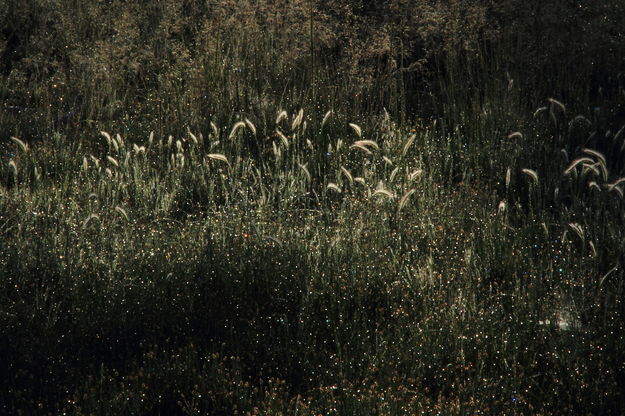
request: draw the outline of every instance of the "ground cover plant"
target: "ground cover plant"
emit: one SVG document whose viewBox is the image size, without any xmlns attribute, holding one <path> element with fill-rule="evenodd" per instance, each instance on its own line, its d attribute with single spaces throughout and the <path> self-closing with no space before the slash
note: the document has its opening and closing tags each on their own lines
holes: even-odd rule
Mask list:
<svg viewBox="0 0 625 416">
<path fill-rule="evenodd" d="M 0 413 L 7 414 L 133 415 L 258 414 L 312 415 L 621 414 L 625 408 L 625 274 L 625 200 L 625 67 L 621 18 L 624 6 L 582 2 L 553 9 L 542 2 L 346 1 L 94 2 L 8 1 L 0 10 L 0 358 Z"/>
</svg>

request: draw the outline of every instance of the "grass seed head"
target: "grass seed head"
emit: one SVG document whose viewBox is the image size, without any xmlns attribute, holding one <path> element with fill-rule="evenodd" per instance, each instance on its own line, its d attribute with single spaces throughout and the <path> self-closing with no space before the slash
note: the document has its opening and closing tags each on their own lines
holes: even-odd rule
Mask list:
<svg viewBox="0 0 625 416">
<path fill-rule="evenodd" d="M 298 113 L 295 117 L 291 126 L 292 131 L 293 130 L 296 130 L 300 125 L 302 123 L 304 114 L 303 109 L 300 109 Z"/>
<path fill-rule="evenodd" d="M 406 156 L 407 153 L 409 149 L 413 143 L 416 137 L 416 134 L 411 134 L 408 138 L 404 144 L 402 148 L 402 156 Z"/>
<path fill-rule="evenodd" d="M 306 177 L 308 182 L 310 183 L 311 181 L 311 175 L 309 171 L 306 166 L 306 164 L 302 164 L 298 163 L 298 165 L 300 168 L 304 173 Z"/>
<path fill-rule="evenodd" d="M 214 122 L 211 121 L 210 124 L 212 131 L 213 136 L 215 139 L 219 138 L 219 130 L 217 126 Z"/>
<path fill-rule="evenodd" d="M 591 159 L 587 157 L 581 157 L 576 159 L 567 167 L 563 173 L 564 175 L 568 175 L 575 170 L 576 167 L 581 164 L 586 163 L 594 163 L 594 160 Z"/>
<path fill-rule="evenodd" d="M 400 198 L 398 205 L 398 210 L 400 213 L 409 200 L 411 196 L 415 193 L 415 189 L 414 188 L 409 190 Z"/>
<path fill-rule="evenodd" d="M 522 169 L 521 172 L 527 175 L 532 179 L 534 184 L 538 184 L 539 180 L 539 178 L 538 174 L 535 170 L 529 169 Z"/>
<path fill-rule="evenodd" d="M 333 183 L 327 183 L 329 184 L 325 187 L 329 190 L 331 190 L 335 192 L 340 193 L 342 192 L 340 188 L 337 184 Z"/>
<path fill-rule="evenodd" d="M 245 118 L 245 123 L 249 129 L 253 134 L 255 137 L 257 131 L 255 126 L 249 119 Z"/>
<path fill-rule="evenodd" d="M 15 179 L 17 179 L 18 171 L 17 165 L 15 161 L 14 160 L 10 160 L 8 164 L 9 168 L 11 171 Z"/>
<path fill-rule="evenodd" d="M 29 149 L 28 145 L 17 137 L 11 137 L 11 140 L 17 144 L 20 149 L 23 153 L 27 153 Z"/>
<path fill-rule="evenodd" d="M 246 123 L 242 121 L 238 121 L 240 122 L 235 123 L 229 135 L 229 139 L 233 140 L 232 139 L 237 136 L 236 135 L 239 129 L 244 128 L 246 125 Z"/>
<path fill-rule="evenodd" d="M 280 139 L 281 142 L 285 149 L 288 149 L 289 147 L 289 142 L 287 138 L 280 130 L 276 130 L 276 133 Z"/>
<path fill-rule="evenodd" d="M 119 164 L 117 160 L 111 156 L 109 155 L 107 155 L 107 160 L 113 165 L 118 168 L 119 166 Z"/>
<path fill-rule="evenodd" d="M 115 211 L 119 214 L 127 221 L 129 221 L 129 218 L 127 213 L 126 210 L 119 206 L 115 206 Z"/>
<path fill-rule="evenodd" d="M 353 185 L 354 181 L 354 180 L 351 174 L 347 169 L 342 166 L 340 168 L 341 173 L 346 177 L 350 184 L 350 186 Z"/>
<path fill-rule="evenodd" d="M 362 131 L 361 127 L 354 123 L 349 123 L 349 125 L 352 129 L 358 136 L 359 138 L 362 137 Z"/>
<path fill-rule="evenodd" d="M 286 119 L 288 118 L 288 114 L 285 110 L 281 110 L 283 111 L 280 111 L 276 118 L 275 123 L 276 125 L 280 124 L 281 121 Z"/>
<path fill-rule="evenodd" d="M 206 156 L 211 159 L 221 161 L 225 163 L 229 166 L 230 166 L 230 164 L 226 156 L 222 154 L 213 153 L 211 154 L 207 154 Z"/>
<path fill-rule="evenodd" d="M 321 127 L 322 130 L 329 119 L 332 114 L 332 110 L 328 110 L 330 111 L 327 111 L 322 120 Z"/>
</svg>

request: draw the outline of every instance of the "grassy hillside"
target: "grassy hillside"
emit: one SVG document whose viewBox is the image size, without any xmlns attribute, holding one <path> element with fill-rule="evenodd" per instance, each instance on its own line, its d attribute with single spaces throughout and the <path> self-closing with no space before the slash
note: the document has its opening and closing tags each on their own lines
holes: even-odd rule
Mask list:
<svg viewBox="0 0 625 416">
<path fill-rule="evenodd" d="M 625 186 L 625 66 L 620 4 L 605 6 L 587 2 L 552 9 L 541 2 L 429 2 L 281 1 L 159 2 L 10 0 L 0 10 L 0 374 L 0 413 L 94 415 L 293 414 L 312 415 L 621 414 L 625 408 L 625 235 L 623 190 Z"/>
</svg>

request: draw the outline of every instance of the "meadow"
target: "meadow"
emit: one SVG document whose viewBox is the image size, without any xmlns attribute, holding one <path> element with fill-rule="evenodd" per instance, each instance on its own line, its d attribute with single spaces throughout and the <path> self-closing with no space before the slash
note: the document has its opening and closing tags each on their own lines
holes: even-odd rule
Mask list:
<svg viewBox="0 0 625 416">
<path fill-rule="evenodd" d="M 374 3 L 342 0 L 282 1 L 161 2 L 8 0 L 0 18 L 0 414 L 134 415 L 619 415 L 625 411 L 625 162 L 625 46 L 621 25 L 625 6 L 582 3 L 556 7 L 533 1 L 477 2 L 400 0 Z"/>
</svg>

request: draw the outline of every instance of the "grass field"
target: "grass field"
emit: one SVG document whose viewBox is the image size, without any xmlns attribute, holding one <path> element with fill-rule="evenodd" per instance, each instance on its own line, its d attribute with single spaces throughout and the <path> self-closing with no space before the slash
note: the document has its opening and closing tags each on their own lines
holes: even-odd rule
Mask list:
<svg viewBox="0 0 625 416">
<path fill-rule="evenodd" d="M 0 95 L 0 414 L 137 415 L 249 414 L 254 415 L 618 415 L 625 411 L 625 158 L 625 86 L 623 50 L 581 47 L 574 76 L 564 67 L 541 66 L 542 52 L 521 54 L 513 38 L 502 35 L 497 42 L 477 36 L 475 48 L 433 51 L 422 32 L 423 61 L 415 60 L 420 48 L 406 46 L 412 25 L 392 35 L 394 57 L 381 61 L 374 51 L 358 57 L 363 73 L 346 73 L 352 49 L 328 37 L 334 2 L 317 22 L 307 7 L 322 7 L 322 2 L 299 2 L 272 18 L 303 24 L 283 32 L 236 9 L 234 24 L 217 11 L 162 5 L 125 9 L 124 3 L 62 2 L 80 18 L 72 20 L 50 2 L 31 0 L 29 13 L 8 8 L 3 17 L 5 54 L 13 66 L 2 71 Z M 361 47 L 366 13 L 353 6 L 349 23 L 337 25 Z M 523 58 L 546 71 L 538 81 L 514 64 Z M 480 11 L 471 9 L 471 24 L 453 30 L 478 30 Z M 112 29 L 99 20 L 105 11 L 120 19 Z M 152 35 L 140 31 L 142 18 L 158 24 Z M 584 67 L 587 62 L 612 62 L 604 72 Z M 242 21 L 248 30 L 233 38 L 228 36 Z M 26 29 L 48 24 L 47 37 Z M 438 24 L 453 21 L 451 12 L 436 17 Z M 201 14 L 207 25 L 188 24 Z M 411 59 L 423 68 L 409 72 Z M 197 54 L 189 45 L 207 47 Z"/>
</svg>

